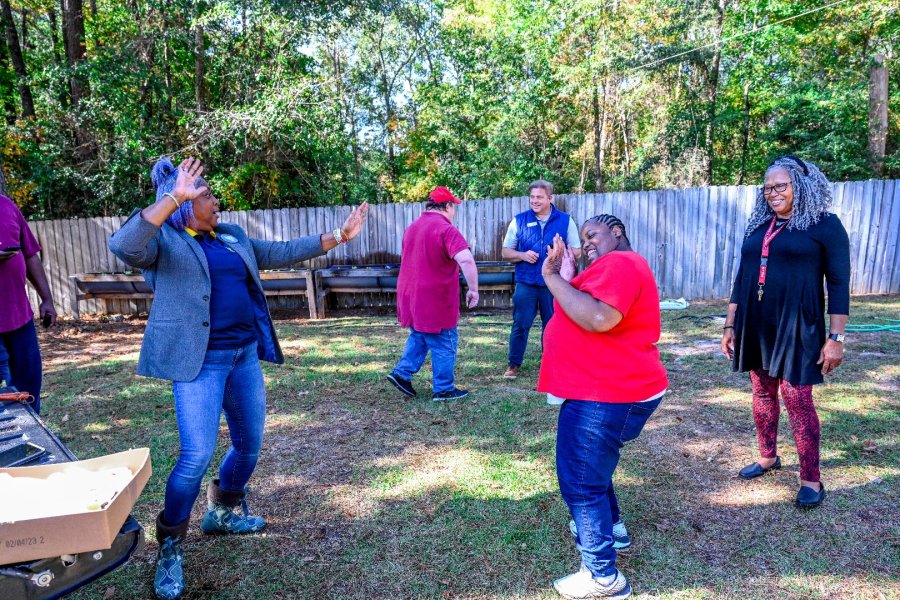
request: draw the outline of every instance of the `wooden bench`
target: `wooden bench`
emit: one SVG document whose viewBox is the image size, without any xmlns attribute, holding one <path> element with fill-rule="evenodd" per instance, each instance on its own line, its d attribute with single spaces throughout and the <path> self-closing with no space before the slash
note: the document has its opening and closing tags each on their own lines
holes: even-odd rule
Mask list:
<svg viewBox="0 0 900 600">
<path fill-rule="evenodd" d="M 73 288 L 72 303 L 72 313 L 75 319 L 80 319 L 79 301 L 91 299 L 122 300 L 151 299 L 154 295 L 139 271 L 119 273 L 81 273 L 70 276 Z M 279 270 L 261 271 L 260 276 L 266 296 L 288 296 L 305 295 L 308 303 L 310 318 L 316 318 L 316 297 L 313 270 L 308 269 Z"/>
<path fill-rule="evenodd" d="M 396 293 L 397 278 L 399 274 L 399 265 L 365 265 L 361 266 L 336 266 L 315 270 L 317 318 L 325 318 L 327 299 L 328 294 L 345 293 Z M 507 262 L 482 262 L 477 264 L 479 284 L 479 291 L 514 291 L 514 266 Z M 465 281 L 461 274 L 461 292 L 465 287 Z"/>
</svg>

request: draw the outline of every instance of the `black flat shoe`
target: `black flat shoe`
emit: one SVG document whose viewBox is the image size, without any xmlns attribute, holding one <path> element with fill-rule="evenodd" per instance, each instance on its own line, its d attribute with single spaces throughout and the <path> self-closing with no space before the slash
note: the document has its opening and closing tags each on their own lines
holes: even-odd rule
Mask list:
<svg viewBox="0 0 900 600">
<path fill-rule="evenodd" d="M 798 492 L 796 500 L 796 506 L 803 508 L 811 508 L 816 507 L 822 503 L 826 496 L 826 492 L 823 484 L 820 483 L 820 489 L 818 492 L 807 486 L 802 486 Z"/>
<path fill-rule="evenodd" d="M 745 479 L 752 479 L 760 476 L 771 470 L 780 469 L 782 465 L 780 457 L 776 455 L 776 459 L 773 465 L 767 468 L 763 468 L 760 464 L 756 462 L 746 466 L 739 471 L 739 476 Z"/>
</svg>

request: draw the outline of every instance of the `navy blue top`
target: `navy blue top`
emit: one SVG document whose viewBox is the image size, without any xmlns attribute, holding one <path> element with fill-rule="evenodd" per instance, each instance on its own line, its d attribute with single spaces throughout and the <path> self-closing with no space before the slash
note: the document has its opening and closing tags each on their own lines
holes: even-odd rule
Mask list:
<svg viewBox="0 0 900 600">
<path fill-rule="evenodd" d="M 560 235 L 564 240 L 568 240 L 569 215 L 551 205 L 552 210 L 546 221 L 542 224 L 537 218 L 533 210 L 528 210 L 516 215 L 517 229 L 517 250 L 521 252 L 532 250 L 539 255 L 537 262 L 533 264 L 523 261 L 515 263 L 515 282 L 546 287 L 541 271 L 543 263 L 547 256 L 547 246 L 551 244 L 556 234 Z"/>
<path fill-rule="evenodd" d="M 209 267 L 211 283 L 210 306 L 210 333 L 208 349 L 230 349 L 241 348 L 256 340 L 255 314 L 250 294 L 251 278 L 241 257 L 224 243 L 208 234 L 202 237 L 198 234 L 195 238 L 205 253 Z"/>
</svg>

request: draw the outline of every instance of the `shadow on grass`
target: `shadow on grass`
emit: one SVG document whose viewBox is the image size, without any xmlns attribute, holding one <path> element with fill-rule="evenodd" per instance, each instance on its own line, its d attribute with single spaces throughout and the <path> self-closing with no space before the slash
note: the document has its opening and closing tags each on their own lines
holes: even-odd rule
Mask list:
<svg viewBox="0 0 900 600">
<path fill-rule="evenodd" d="M 476 390 L 470 398 L 449 405 L 401 398 L 383 378 L 401 351 L 407 332 L 391 325 L 367 326 L 363 318 L 340 324 L 280 325 L 290 364 L 267 368 L 269 404 L 266 439 L 250 496 L 251 506 L 270 520 L 265 535 L 242 538 L 208 538 L 192 530 L 187 545 L 188 598 L 553 598 L 549 582 L 578 568 L 578 558 L 566 528 L 567 512 L 556 487 L 554 464 L 556 414 L 533 389 L 537 368 L 539 335 L 533 335 L 522 377 L 513 383 L 500 379 L 509 328 L 502 323 L 463 326 L 458 373 L 460 383 Z M 823 476 L 831 496 L 819 511 L 800 512 L 791 504 L 796 490 L 796 457 L 783 419 L 781 449 L 787 468 L 749 483 L 735 478 L 736 470 L 755 458 L 755 437 L 746 376 L 735 375 L 704 345 L 719 331 L 714 325 L 667 321 L 665 351 L 672 385 L 666 400 L 637 442 L 626 447 L 615 482 L 635 549 L 618 562 L 638 592 L 683 597 L 799 598 L 838 593 L 850 586 L 864 594 L 897 587 L 900 489 L 896 436 L 900 424 L 895 397 L 855 369 L 817 395 L 823 426 Z M 72 418 L 61 426 L 73 449 L 87 456 L 150 442 L 155 473 L 134 512 L 148 526 L 161 506 L 165 478 L 175 459 L 177 439 L 168 385 L 132 377 L 133 364 L 126 361 L 76 369 L 54 380 L 51 422 L 68 409 Z M 117 598 L 151 597 L 153 543 L 136 560 L 73 597 L 93 598 L 115 585 Z M 425 396 L 429 376 L 426 367 L 415 382 Z M 878 452 L 862 453 L 863 440 L 877 441 Z M 890 362 L 875 356 L 866 373 Z M 860 396 L 874 399 L 869 404 L 853 404 Z M 192 523 L 203 513 L 198 501 Z M 220 454 L 228 439 L 223 427 Z"/>
</svg>

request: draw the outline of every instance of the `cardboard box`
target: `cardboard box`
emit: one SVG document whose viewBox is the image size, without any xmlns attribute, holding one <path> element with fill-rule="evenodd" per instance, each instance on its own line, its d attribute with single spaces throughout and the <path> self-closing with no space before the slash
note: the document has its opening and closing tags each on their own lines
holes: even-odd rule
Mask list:
<svg viewBox="0 0 900 600">
<path fill-rule="evenodd" d="M 140 448 L 87 460 L 49 465 L 0 469 L 0 473 L 6 473 L 14 477 L 46 478 L 52 473 L 62 471 L 71 466 L 94 471 L 125 466 L 133 472 L 132 478 L 104 509 L 25 520 L 5 524 L 0 514 L 0 564 L 10 564 L 68 554 L 75 554 L 88 551 L 109 549 L 151 475 L 151 462 L 148 448 Z"/>
</svg>

